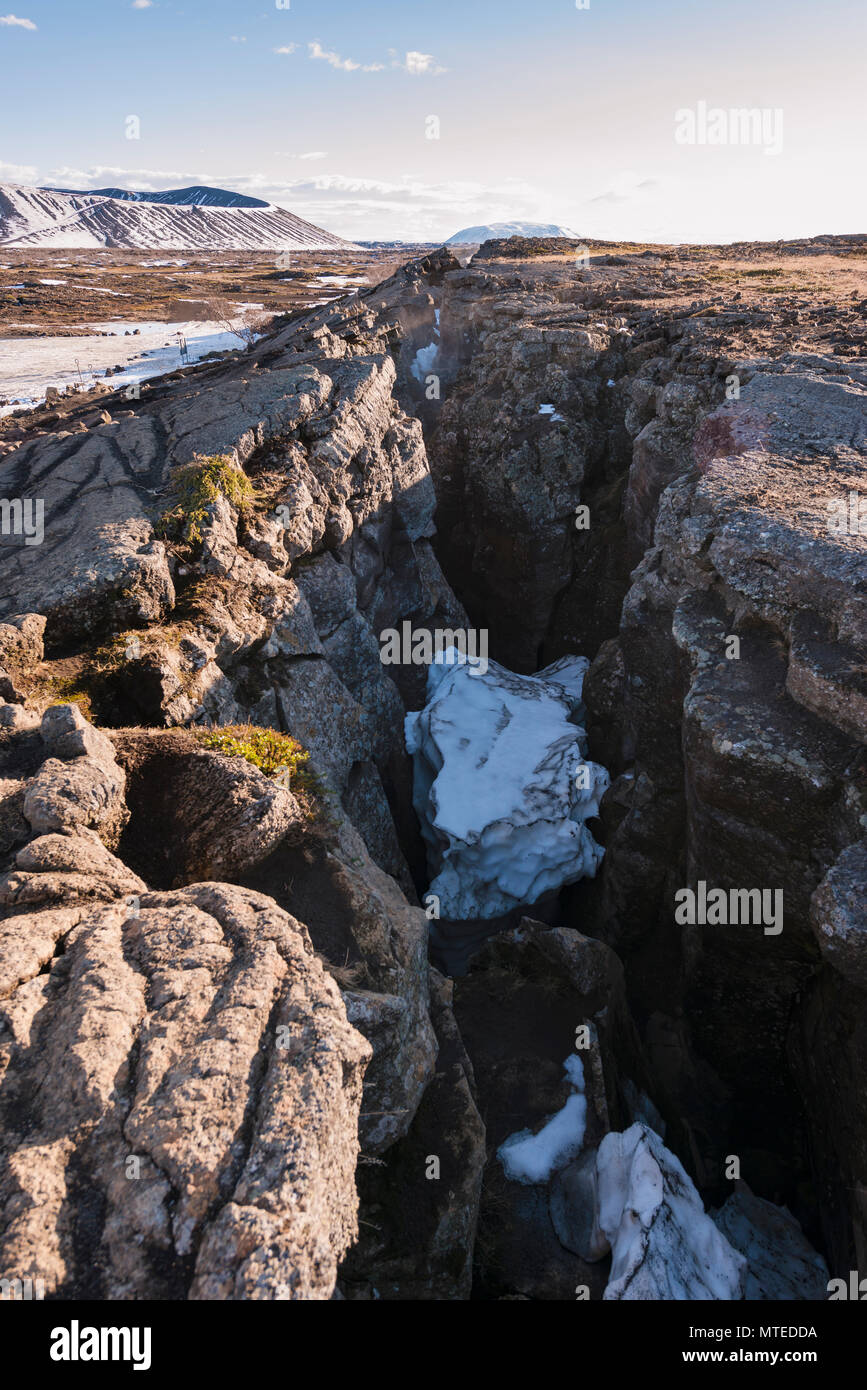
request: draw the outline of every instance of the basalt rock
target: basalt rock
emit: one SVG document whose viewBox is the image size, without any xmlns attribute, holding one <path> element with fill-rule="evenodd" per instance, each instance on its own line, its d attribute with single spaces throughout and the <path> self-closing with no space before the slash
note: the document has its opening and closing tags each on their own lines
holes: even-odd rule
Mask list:
<svg viewBox="0 0 867 1390">
<path fill-rule="evenodd" d="M 863 746 L 854 733 L 865 633 L 862 537 L 832 528 L 833 502 L 852 486 L 854 458 L 867 442 L 867 382 L 858 368 L 792 361 L 752 377 L 735 402 L 708 418 L 695 449 L 681 454 L 682 472 L 660 496 L 654 546 L 641 561 L 624 607 L 615 663 L 607 650 L 586 681 L 592 728 L 604 722 L 619 691 L 620 768 L 603 814 L 609 825 L 599 918 L 605 937 L 625 953 L 638 1009 L 652 1013 L 660 996 L 681 1000 L 689 1019 L 678 1102 L 692 1122 L 700 1180 L 712 1187 L 719 1182 L 723 1148 L 744 1154 L 749 1174 L 794 1203 L 805 1190 L 811 1153 L 829 1182 L 840 1161 L 849 1172 L 861 1162 L 840 1129 L 843 1154 L 833 1160 L 804 1126 L 799 1091 L 816 1084 L 812 1065 L 789 1066 L 789 1032 L 799 999 L 821 989 L 830 1002 L 837 973 L 815 986 L 821 960 L 810 921 L 811 899 L 823 874 L 861 836 L 864 813 Z M 769 935 L 761 923 L 675 926 L 674 891 L 701 880 L 724 889 L 765 887 L 783 892 L 784 929 Z M 736 1101 L 702 1113 L 689 1099 L 689 1052 L 706 1061 Z M 857 933 L 838 932 L 829 883 L 825 958 L 858 959 Z M 792 1147 L 780 1154 L 779 1133 L 792 1136 Z M 802 1205 L 802 1215 L 815 1223 L 816 1211 Z"/>
<path fill-rule="evenodd" d="M 96 828 L 107 845 L 116 845 L 128 814 L 123 798 L 125 778 L 115 759 L 113 746 L 105 735 L 88 725 L 75 704 L 49 708 L 43 716 L 40 730 L 42 742 L 49 755 L 37 773 L 25 784 L 22 808 L 23 816 L 36 834 L 85 827 Z"/>
<path fill-rule="evenodd" d="M 470 1297 L 482 1175 L 485 1163 L 485 1128 L 478 1110 L 473 1070 L 452 1011 L 452 983 L 431 971 L 431 1014 L 438 1045 L 436 1069 L 407 1134 L 378 1160 L 363 1159 L 359 1172 L 361 1226 L 359 1241 L 341 1268 L 339 1288 L 348 1300 L 462 1300 Z"/>
<path fill-rule="evenodd" d="M 565 651 L 592 650 L 616 628 L 616 616 L 626 577 L 623 549 L 614 542 L 628 439 L 614 409 L 613 379 L 623 373 L 623 337 L 612 322 L 595 323 L 558 283 L 534 287 L 499 276 L 467 271 L 448 275 L 444 289 L 442 363 L 449 390 L 438 413 L 431 445 L 431 464 L 438 497 L 438 553 L 474 623 L 490 629 L 492 648 L 505 666 L 530 673 Z M 592 507 L 592 528 L 580 507 Z"/>
<path fill-rule="evenodd" d="M 409 903 L 395 880 L 378 867 L 335 795 L 323 790 L 304 811 L 293 794 L 241 758 L 204 751 L 190 731 L 121 730 L 112 735 L 118 756 L 127 770 L 130 819 L 117 851 L 153 888 L 174 889 L 219 876 L 266 896 L 303 923 L 318 954 L 344 988 L 344 1002 L 350 1020 L 373 1045 L 373 1058 L 367 1071 L 360 1135 L 366 1153 L 378 1154 L 407 1132 L 434 1071 L 437 1047 L 429 1016 L 426 917 Z"/>
<path fill-rule="evenodd" d="M 355 1126 L 368 1047 L 346 1021 L 336 987 L 317 963 L 303 926 L 260 896 L 219 884 L 203 884 L 171 894 L 144 894 L 134 917 L 122 902 L 17 916 L 0 928 L 0 958 L 4 959 L 2 1124 L 2 1276 L 37 1277 L 58 1297 L 235 1299 L 330 1297 L 336 1263 L 355 1235 Z M 18 940 L 23 929 L 34 946 L 22 969 Z M 51 970 L 39 973 L 47 951 Z"/>
<path fill-rule="evenodd" d="M 16 679 L 29 672 L 42 661 L 44 653 L 43 640 L 46 619 L 37 613 L 11 615 L 7 622 L 0 623 L 0 695 L 4 700 L 17 701 L 23 697 L 16 684 Z"/>
<path fill-rule="evenodd" d="M 372 1049 L 348 1021 L 338 988 L 317 957 L 305 925 L 264 895 L 233 884 L 201 881 L 168 893 L 152 892 L 75 810 L 96 805 L 96 827 L 106 833 L 100 797 L 76 796 L 66 768 L 92 778 L 113 768 L 117 799 L 125 820 L 124 781 L 110 738 L 87 723 L 74 705 L 47 710 L 40 731 L 12 731 L 2 752 L 8 766 L 26 774 L 41 756 L 43 767 L 27 780 L 23 811 L 33 830 L 0 885 L 0 1152 L 0 1277 L 41 1279 L 47 1293 L 60 1298 L 329 1299 L 338 1262 L 355 1237 L 357 1132 L 364 1071 Z M 186 751 L 192 767 L 188 807 L 209 808 L 217 832 L 209 850 L 222 869 L 254 866 L 298 816 L 293 797 L 240 760 Z M 189 841 L 177 857 L 195 877 L 206 845 L 192 811 Z M 48 805 L 72 808 L 41 833 Z"/>
<path fill-rule="evenodd" d="M 824 1227 L 832 1271 L 846 1278 L 849 1268 L 861 1269 L 867 1260 L 867 1199 L 864 1180 L 867 1164 L 867 1092 L 862 1081 L 867 1060 L 867 994 L 865 990 L 863 938 L 865 929 L 864 846 L 861 840 L 844 850 L 820 883 L 811 900 L 811 921 L 824 964 L 809 984 L 790 1036 L 792 1063 L 803 1101 L 811 1117 L 811 1145 L 817 1170 L 825 1176 Z"/>
</svg>

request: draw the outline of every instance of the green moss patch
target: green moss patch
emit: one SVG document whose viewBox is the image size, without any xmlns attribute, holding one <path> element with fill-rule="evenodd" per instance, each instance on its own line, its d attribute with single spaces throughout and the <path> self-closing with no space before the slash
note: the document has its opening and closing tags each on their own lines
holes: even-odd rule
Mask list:
<svg viewBox="0 0 867 1390">
<path fill-rule="evenodd" d="M 178 470 L 172 481 L 173 504 L 159 519 L 156 532 L 165 537 L 178 537 L 192 545 L 200 542 L 209 507 L 222 495 L 241 512 L 252 508 L 256 500 L 256 492 L 248 477 L 236 465 L 229 455 L 196 456 L 192 462 Z"/>
</svg>

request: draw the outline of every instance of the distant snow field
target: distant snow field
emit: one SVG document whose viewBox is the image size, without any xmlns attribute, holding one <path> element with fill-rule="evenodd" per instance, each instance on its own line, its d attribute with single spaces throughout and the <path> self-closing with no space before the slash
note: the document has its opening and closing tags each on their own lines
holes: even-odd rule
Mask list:
<svg viewBox="0 0 867 1390">
<path fill-rule="evenodd" d="M 125 370 L 109 378 L 112 388 L 122 387 L 173 371 L 182 365 L 177 334 L 182 333 L 186 339 L 190 364 L 213 351 L 242 350 L 243 343 L 215 322 L 141 322 L 113 320 L 105 323 L 88 325 L 93 329 L 118 335 L 110 337 L 95 336 L 0 339 L 0 398 L 19 402 L 19 406 L 0 406 L 0 416 L 22 406 L 34 407 L 44 401 L 49 386 L 63 387 L 83 380 L 90 385 L 109 368 L 123 363 Z"/>
<path fill-rule="evenodd" d="M 352 287 L 369 283 L 367 276 L 348 276 L 337 274 L 323 274 L 314 277 L 311 283 L 337 287 Z"/>
</svg>

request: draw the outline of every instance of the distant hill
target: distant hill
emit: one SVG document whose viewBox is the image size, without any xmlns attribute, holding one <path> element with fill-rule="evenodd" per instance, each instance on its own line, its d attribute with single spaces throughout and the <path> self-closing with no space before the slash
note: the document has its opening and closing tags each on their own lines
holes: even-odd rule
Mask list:
<svg viewBox="0 0 867 1390">
<path fill-rule="evenodd" d="M 578 234 L 558 224 L 538 224 L 531 222 L 513 221 L 481 225 L 465 228 L 451 236 L 445 245 L 477 244 L 494 239 L 503 239 L 513 236 L 536 238 L 561 237 L 576 239 Z"/>
<path fill-rule="evenodd" d="M 70 194 L 76 196 L 96 196 L 133 201 L 166 204 L 187 204 L 201 206 L 240 207 L 255 207 L 262 208 L 270 206 L 266 201 L 227 190 L 200 185 L 179 189 L 152 191 L 139 191 L 116 188 L 105 188 L 93 190 L 79 190 L 52 188 L 47 191 Z"/>
<path fill-rule="evenodd" d="M 117 198 L 101 192 L 56 190 L 7 184 L 0 186 L 0 245 L 22 247 L 58 247 L 71 248 L 104 247 L 150 250 L 240 250 L 263 251 L 351 249 L 353 244 L 333 235 L 278 206 L 223 190 L 200 187 L 156 193 L 136 194 L 119 189 Z"/>
</svg>

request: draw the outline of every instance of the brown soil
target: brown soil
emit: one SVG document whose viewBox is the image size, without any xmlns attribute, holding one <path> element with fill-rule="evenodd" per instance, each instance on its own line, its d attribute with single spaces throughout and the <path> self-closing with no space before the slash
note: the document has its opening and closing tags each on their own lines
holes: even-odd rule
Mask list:
<svg viewBox="0 0 867 1390">
<path fill-rule="evenodd" d="M 410 247 L 399 259 L 394 251 L 324 252 L 292 252 L 289 268 L 279 268 L 276 255 L 236 252 L 197 253 L 180 251 L 70 250 L 20 250 L 0 246 L 0 338 L 55 335 L 82 336 L 90 325 L 115 319 L 165 322 L 199 318 L 209 299 L 262 304 L 265 315 L 281 315 L 346 293 L 346 287 L 311 283 L 319 275 L 366 276 L 370 284 L 379 283 L 413 253 Z M 66 285 L 45 285 L 47 279 L 66 280 Z"/>
</svg>

